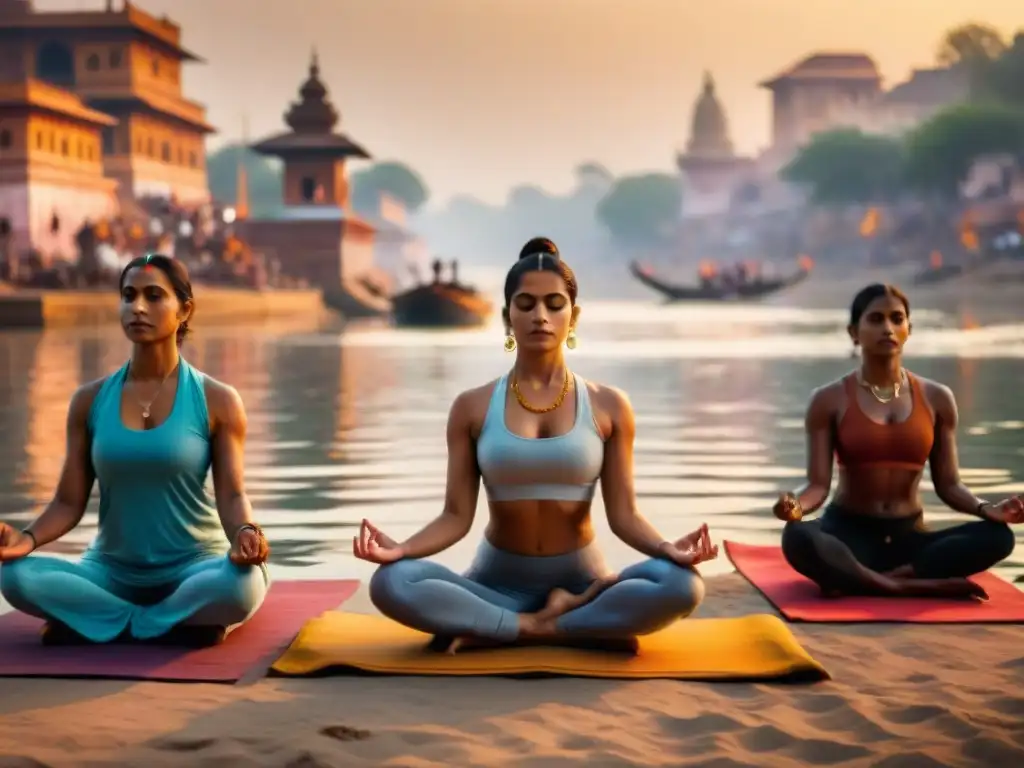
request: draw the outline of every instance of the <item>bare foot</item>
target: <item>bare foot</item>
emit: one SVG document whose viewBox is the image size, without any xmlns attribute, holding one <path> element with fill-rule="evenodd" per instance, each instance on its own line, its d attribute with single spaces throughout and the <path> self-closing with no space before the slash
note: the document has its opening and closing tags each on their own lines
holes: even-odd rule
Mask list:
<svg viewBox="0 0 1024 768">
<path fill-rule="evenodd" d="M 618 576 L 597 579 L 582 593 L 577 595 L 565 589 L 555 588 L 549 594 L 544 607 L 539 612 L 519 614 L 520 630 L 515 644 L 527 644 L 553 640 L 558 636 L 556 622 L 559 617 L 594 600 L 599 594 L 616 582 Z M 432 650 L 441 650 L 449 654 L 453 654 L 460 650 L 499 647 L 505 643 L 472 636 L 453 638 L 434 637 L 429 646 Z M 630 649 L 634 648 L 633 640 L 620 640 L 595 641 L 620 645 L 624 643 Z"/>
<path fill-rule="evenodd" d="M 507 644 L 502 642 L 485 638 L 468 635 L 453 638 L 438 636 L 433 639 L 428 647 L 433 650 L 452 655 L 461 650 L 483 649 L 500 647 Z"/>
<path fill-rule="evenodd" d="M 545 607 L 538 613 L 547 618 L 556 618 L 591 602 L 605 590 L 617 582 L 617 576 L 602 578 L 594 581 L 583 593 L 575 594 L 564 589 L 558 588 L 552 590 L 547 599 Z"/>
<path fill-rule="evenodd" d="M 883 573 L 882 575 L 894 579 L 905 579 L 914 578 L 915 575 L 913 566 L 908 564 L 909 565 L 904 565 Z"/>
<path fill-rule="evenodd" d="M 939 597 L 944 598 L 986 601 L 990 598 L 982 587 L 966 578 L 949 578 L 947 579 L 913 579 L 897 580 L 899 596 L 924 597 Z"/>
</svg>

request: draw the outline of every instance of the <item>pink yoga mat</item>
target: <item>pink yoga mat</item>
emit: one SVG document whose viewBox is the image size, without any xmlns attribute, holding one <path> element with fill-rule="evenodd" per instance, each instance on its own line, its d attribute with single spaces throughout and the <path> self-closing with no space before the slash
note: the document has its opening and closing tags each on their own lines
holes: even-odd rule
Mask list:
<svg viewBox="0 0 1024 768">
<path fill-rule="evenodd" d="M 793 570 L 785 560 L 780 547 L 748 545 L 726 540 L 725 551 L 737 570 L 775 606 L 786 619 L 796 622 L 833 623 L 895 622 L 902 623 L 1024 623 L 1024 593 L 1008 582 L 989 572 L 971 578 L 986 590 L 990 599 L 986 602 L 950 600 L 930 598 L 823 597 L 817 586 Z"/>
<path fill-rule="evenodd" d="M 195 650 L 170 647 L 119 644 L 80 646 L 43 646 L 40 641 L 41 621 L 17 612 L 0 615 L 0 677 L 92 678 L 233 683 L 250 673 L 261 675 L 292 640 L 306 621 L 339 606 L 356 591 L 358 580 L 316 581 L 274 581 L 262 606 L 250 621 L 229 634 L 223 643 L 214 647 Z"/>
</svg>

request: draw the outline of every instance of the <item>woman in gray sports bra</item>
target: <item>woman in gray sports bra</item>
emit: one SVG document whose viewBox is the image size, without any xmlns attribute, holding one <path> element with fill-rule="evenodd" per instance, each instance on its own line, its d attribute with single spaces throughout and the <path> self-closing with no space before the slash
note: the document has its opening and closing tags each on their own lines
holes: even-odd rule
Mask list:
<svg viewBox="0 0 1024 768">
<path fill-rule="evenodd" d="M 517 353 L 513 369 L 495 382 L 460 394 L 451 408 L 447 429 L 448 461 L 446 500 L 441 515 L 407 540 L 398 544 L 366 520 L 353 543 L 354 556 L 380 565 L 370 581 L 371 600 L 385 616 L 436 637 L 437 646 L 451 651 L 468 642 L 620 640 L 633 645 L 636 636 L 652 633 L 695 611 L 705 592 L 695 566 L 718 555 L 705 526 L 677 541 L 665 540 L 636 509 L 633 481 L 634 414 L 625 394 L 585 380 L 567 370 L 562 347 L 575 348 L 578 315 L 576 279 L 550 240 L 536 237 L 525 245 L 505 282 L 506 351 Z M 589 509 L 599 479 L 611 529 L 620 539 L 649 558 L 616 574 L 610 574 L 594 542 Z M 426 558 L 453 546 L 471 530 L 482 479 L 489 500 L 490 521 L 474 564 L 464 576 Z"/>
</svg>

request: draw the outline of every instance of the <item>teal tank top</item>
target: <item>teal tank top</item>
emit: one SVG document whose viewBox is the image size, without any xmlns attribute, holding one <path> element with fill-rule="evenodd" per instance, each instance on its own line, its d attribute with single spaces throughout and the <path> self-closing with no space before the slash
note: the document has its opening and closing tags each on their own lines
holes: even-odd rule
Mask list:
<svg viewBox="0 0 1024 768">
<path fill-rule="evenodd" d="M 211 435 L 203 375 L 180 358 L 177 390 L 170 415 L 162 424 L 151 430 L 135 430 L 125 427 L 121 418 L 121 394 L 128 372 L 128 363 L 104 381 L 92 405 L 88 423 L 91 436 L 91 457 L 100 493 L 98 534 L 84 557 L 97 559 L 114 568 L 118 579 L 133 585 L 156 585 L 174 581 L 176 572 L 199 558 L 225 554 L 230 548 L 215 506 L 205 484 L 211 467 Z"/>
</svg>

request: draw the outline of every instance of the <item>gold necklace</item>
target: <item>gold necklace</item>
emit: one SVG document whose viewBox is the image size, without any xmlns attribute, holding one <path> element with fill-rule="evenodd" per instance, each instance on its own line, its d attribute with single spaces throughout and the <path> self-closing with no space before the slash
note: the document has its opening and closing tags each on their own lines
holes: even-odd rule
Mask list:
<svg viewBox="0 0 1024 768">
<path fill-rule="evenodd" d="M 551 412 L 561 406 L 569 390 L 570 380 L 568 369 L 566 367 L 563 385 L 559 394 L 551 405 L 544 407 L 537 407 L 528 402 L 520 390 L 517 378 L 513 378 L 511 385 L 513 391 L 520 406 L 531 413 L 540 414 Z"/>
<path fill-rule="evenodd" d="M 868 390 L 873 397 L 881 404 L 886 404 L 890 403 L 899 397 L 904 383 L 906 379 L 906 370 L 901 368 L 898 380 L 888 387 L 874 385 L 864 379 L 862 371 L 857 371 L 857 378 L 860 385 Z"/>
<path fill-rule="evenodd" d="M 174 366 L 163 378 L 160 382 L 153 397 L 147 402 L 137 397 L 135 398 L 142 409 L 142 416 L 144 420 L 149 420 L 151 412 L 151 407 L 160 394 L 164 385 L 168 379 L 178 368 L 179 363 Z M 132 372 L 129 366 L 128 374 L 130 378 Z"/>
</svg>

